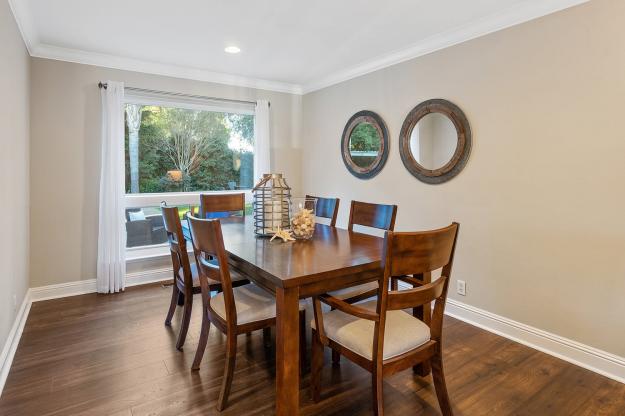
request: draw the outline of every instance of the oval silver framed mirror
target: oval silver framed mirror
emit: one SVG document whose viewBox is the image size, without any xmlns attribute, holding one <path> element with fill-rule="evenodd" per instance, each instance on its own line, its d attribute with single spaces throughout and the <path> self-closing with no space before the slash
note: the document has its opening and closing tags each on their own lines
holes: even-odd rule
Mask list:
<svg viewBox="0 0 625 416">
<path fill-rule="evenodd" d="M 383 167 L 388 157 L 389 148 L 388 131 L 382 118 L 376 113 L 364 110 L 354 114 L 348 121 L 343 132 L 341 142 L 341 152 L 344 163 L 347 169 L 355 176 L 361 179 L 368 179 L 373 177 L 378 174 Z"/>
<path fill-rule="evenodd" d="M 471 151 L 472 141 L 471 131 L 467 118 L 460 108 L 449 101 L 442 99 L 432 99 L 417 105 L 407 116 L 402 126 L 400 134 L 400 153 L 403 164 L 410 173 L 422 182 L 432 184 L 438 184 L 448 181 L 460 173 L 466 164 Z"/>
</svg>

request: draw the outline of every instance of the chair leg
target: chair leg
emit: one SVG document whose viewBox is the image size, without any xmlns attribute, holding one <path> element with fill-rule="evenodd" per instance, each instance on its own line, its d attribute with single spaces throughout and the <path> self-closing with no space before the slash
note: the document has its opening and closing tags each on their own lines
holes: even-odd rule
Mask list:
<svg viewBox="0 0 625 416">
<path fill-rule="evenodd" d="M 414 366 L 413 367 L 413 373 L 421 377 L 427 377 L 431 372 L 430 363 L 427 361 L 421 363 Z"/>
<path fill-rule="evenodd" d="M 271 347 L 271 328 L 269 327 L 265 328 L 264 327 L 262 331 L 263 333 L 263 343 L 265 348 L 267 348 Z"/>
<path fill-rule="evenodd" d="M 186 296 L 185 301 L 183 315 L 179 332 L 178 341 L 177 339 L 176 348 L 181 351 L 185 342 L 187 334 L 192 313 L 192 309 L 193 299 L 191 296 Z"/>
<path fill-rule="evenodd" d="M 440 351 L 431 358 L 431 364 L 433 379 L 438 400 L 443 416 L 453 416 L 453 412 L 451 406 L 448 394 L 443 370 L 443 366 L 441 353 Z"/>
<path fill-rule="evenodd" d="M 391 280 L 391 290 L 393 291 L 397 291 L 398 289 L 398 279 L 392 277 Z"/>
<path fill-rule="evenodd" d="M 228 333 L 227 338 L 227 344 L 226 361 L 223 380 L 217 405 L 217 409 L 220 411 L 224 410 L 227 405 L 228 397 L 230 392 L 236 361 L 237 335 Z"/>
<path fill-rule="evenodd" d="M 169 309 L 166 316 L 165 323 L 166 326 L 171 326 L 171 321 L 175 311 L 177 304 L 179 294 L 179 290 L 176 284 L 174 283 L 172 291 L 172 296 L 170 304 Z"/>
<path fill-rule="evenodd" d="M 332 360 L 332 364 L 335 366 L 340 364 L 340 354 L 338 351 L 332 350 L 331 349 Z M 331 308 L 331 310 L 334 310 L 334 308 Z"/>
<path fill-rule="evenodd" d="M 210 321 L 206 309 L 204 309 L 202 317 L 202 321 L 200 337 L 192 366 L 192 370 L 199 370 L 200 366 L 206 347 L 210 329 Z"/>
<path fill-rule="evenodd" d="M 430 364 L 429 360 L 413 366 L 413 372 L 418 375 L 422 377 L 427 377 L 431 372 Z M 429 325 L 430 321 L 427 315 L 429 313 L 429 309 L 427 310 L 422 306 L 413 308 L 413 316 L 421 320 Z"/>
<path fill-rule="evenodd" d="M 320 386 L 321 372 L 323 367 L 324 353 L 323 349 L 324 347 L 320 340 L 316 330 L 312 329 L 312 337 L 311 344 L 312 342 L 311 355 L 311 390 L 312 400 L 316 403 L 320 401 Z"/>
<path fill-rule="evenodd" d="M 305 310 L 301 310 L 299 318 L 300 318 L 299 326 L 300 334 L 300 373 L 301 375 L 305 374 L 306 370 L 307 360 L 307 355 L 306 332 L 306 314 Z"/>
<path fill-rule="evenodd" d="M 382 372 L 374 369 L 372 373 L 372 382 L 373 404 L 373 410 L 375 416 L 383 416 L 383 376 Z"/>
</svg>

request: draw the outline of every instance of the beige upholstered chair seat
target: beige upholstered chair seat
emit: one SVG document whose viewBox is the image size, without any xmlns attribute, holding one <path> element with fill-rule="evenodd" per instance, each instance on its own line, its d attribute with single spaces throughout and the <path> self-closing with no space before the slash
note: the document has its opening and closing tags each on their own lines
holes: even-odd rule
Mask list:
<svg viewBox="0 0 625 416">
<path fill-rule="evenodd" d="M 233 292 L 237 314 L 237 325 L 268 319 L 275 318 L 276 314 L 276 306 L 275 297 L 271 294 L 254 284 L 250 284 L 233 288 Z M 222 319 L 226 320 L 226 313 L 223 293 L 221 292 L 210 299 L 210 306 Z M 304 304 L 300 302 L 300 310 L 304 310 Z"/>
<path fill-rule="evenodd" d="M 197 264 L 192 262 L 190 266 L 192 274 L 193 284 L 194 287 L 200 287 L 200 283 L 198 275 Z M 230 268 L 231 278 L 233 282 L 244 280 L 246 279 L 246 277 Z M 178 272 L 180 280 L 184 281 L 184 275 L 181 267 Z M 215 284 L 219 284 L 218 280 L 208 279 L 208 283 L 211 285 Z"/>
<path fill-rule="evenodd" d="M 328 338 L 354 352 L 370 360 L 372 359 L 373 353 L 374 322 L 369 320 L 361 319 L 338 310 L 334 310 L 323 314 L 323 319 L 325 334 Z M 430 340 L 430 328 L 420 320 L 401 310 L 387 311 L 384 339 L 383 360 L 393 358 L 424 344 Z M 363 303 L 355 305 L 375 312 L 377 300 L 373 300 Z M 314 319 L 310 325 L 315 328 Z"/>
<path fill-rule="evenodd" d="M 332 296 L 342 300 L 349 299 L 369 292 L 378 289 L 378 284 L 377 280 L 372 282 L 366 283 L 361 285 L 349 287 L 330 292 L 328 293 Z"/>
</svg>

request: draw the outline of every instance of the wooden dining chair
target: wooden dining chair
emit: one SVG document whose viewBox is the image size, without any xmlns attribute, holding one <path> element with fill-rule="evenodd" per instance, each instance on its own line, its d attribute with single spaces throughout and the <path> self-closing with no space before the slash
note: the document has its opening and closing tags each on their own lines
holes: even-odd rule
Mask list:
<svg viewBox="0 0 625 416">
<path fill-rule="evenodd" d="M 307 195 L 306 196 L 307 199 L 316 199 L 316 215 L 317 217 L 329 219 L 330 221 L 328 225 L 335 228 L 337 218 L 340 200 L 339 198 L 326 198 Z"/>
<path fill-rule="evenodd" d="M 245 217 L 245 193 L 237 193 L 235 194 L 200 194 L 199 217 L 204 219 L 207 218 L 216 218 L 227 217 L 235 215 Z"/>
<path fill-rule="evenodd" d="M 260 287 L 252 283 L 244 286 L 234 287 L 231 280 L 232 270 L 229 266 L 219 220 L 203 219 L 187 216 L 198 270 L 203 302 L 203 315 L 201 333 L 192 369 L 198 370 L 206 347 L 211 323 L 222 332 L 226 334 L 226 361 L 223 380 L 217 406 L 220 411 L 226 407 L 233 377 L 236 359 L 238 335 L 275 326 L 276 320 L 276 302 L 274 296 Z M 300 306 L 300 345 L 305 345 L 305 312 L 303 302 Z M 224 290 L 213 297 L 210 296 L 210 281 L 218 281 Z M 208 261 L 208 257 L 217 261 Z"/>
<path fill-rule="evenodd" d="M 311 386 L 313 401 L 320 401 L 320 381 L 323 364 L 323 347 L 327 346 L 339 352 L 358 365 L 372 373 L 373 401 L 374 415 L 383 415 L 383 378 L 426 361 L 431 365 L 436 393 L 443 415 L 452 416 L 452 411 L 446 387 L 442 359 L 442 332 L 443 316 L 459 226 L 456 222 L 448 227 L 434 231 L 403 233 L 387 232 L 385 236 L 383 264 L 383 275 L 376 300 L 354 305 L 328 295 L 313 296 L 314 318 L 312 325 L 312 353 Z M 405 278 L 436 270 L 442 268 L 441 277 L 435 281 L 415 288 L 399 291 L 388 291 L 390 277 Z M 403 310 L 435 301 L 434 311 L 429 325 Z M 321 309 L 321 301 L 334 309 L 324 314 Z"/>
<path fill-rule="evenodd" d="M 359 226 L 377 229 L 387 231 L 393 231 L 394 229 L 397 211 L 397 205 L 392 205 L 376 204 L 356 201 L 352 201 L 350 211 L 348 230 L 353 231 L 355 226 Z M 349 303 L 353 303 L 368 299 L 376 295 L 378 287 L 378 282 L 375 281 L 367 283 L 330 292 L 330 295 L 345 301 Z"/>
<path fill-rule="evenodd" d="M 348 226 L 348 230 L 353 231 L 355 226 L 365 227 L 387 231 L 393 231 L 394 229 L 397 211 L 397 205 L 376 204 L 351 200 L 351 205 Z M 370 282 L 333 291 L 328 294 L 348 303 L 355 303 L 372 297 L 377 294 L 378 286 L 378 281 Z M 340 361 L 340 352 L 332 350 L 332 355 L 333 363 L 338 364 Z"/>
<path fill-rule="evenodd" d="M 165 321 L 165 326 L 171 326 L 171 321 L 177 306 L 179 298 L 183 298 L 183 313 L 176 345 L 176 349 L 182 349 L 186 338 L 192 313 L 193 295 L 201 293 L 200 283 L 198 277 L 198 271 L 195 263 L 191 264 L 187 250 L 186 241 L 183 234 L 178 207 L 168 207 L 164 202 L 161 207 L 164 225 L 169 244 L 172 263 L 173 277 L 174 281 L 171 300 Z M 236 285 L 242 285 L 250 282 L 245 277 L 238 273 L 231 276 Z M 212 291 L 221 291 L 221 284 L 216 281 L 212 281 L 209 286 Z"/>
</svg>

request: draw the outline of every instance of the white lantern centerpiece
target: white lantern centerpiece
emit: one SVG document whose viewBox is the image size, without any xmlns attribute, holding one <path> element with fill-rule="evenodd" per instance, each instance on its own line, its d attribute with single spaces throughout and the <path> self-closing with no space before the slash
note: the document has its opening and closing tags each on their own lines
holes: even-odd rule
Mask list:
<svg viewBox="0 0 625 416">
<path fill-rule="evenodd" d="M 253 189 L 253 212 L 255 233 L 262 236 L 269 236 L 274 234 L 279 230 L 285 230 L 290 227 L 289 208 L 291 196 L 291 189 L 286 182 L 282 175 L 278 173 L 264 174 L 262 179 Z"/>
</svg>

